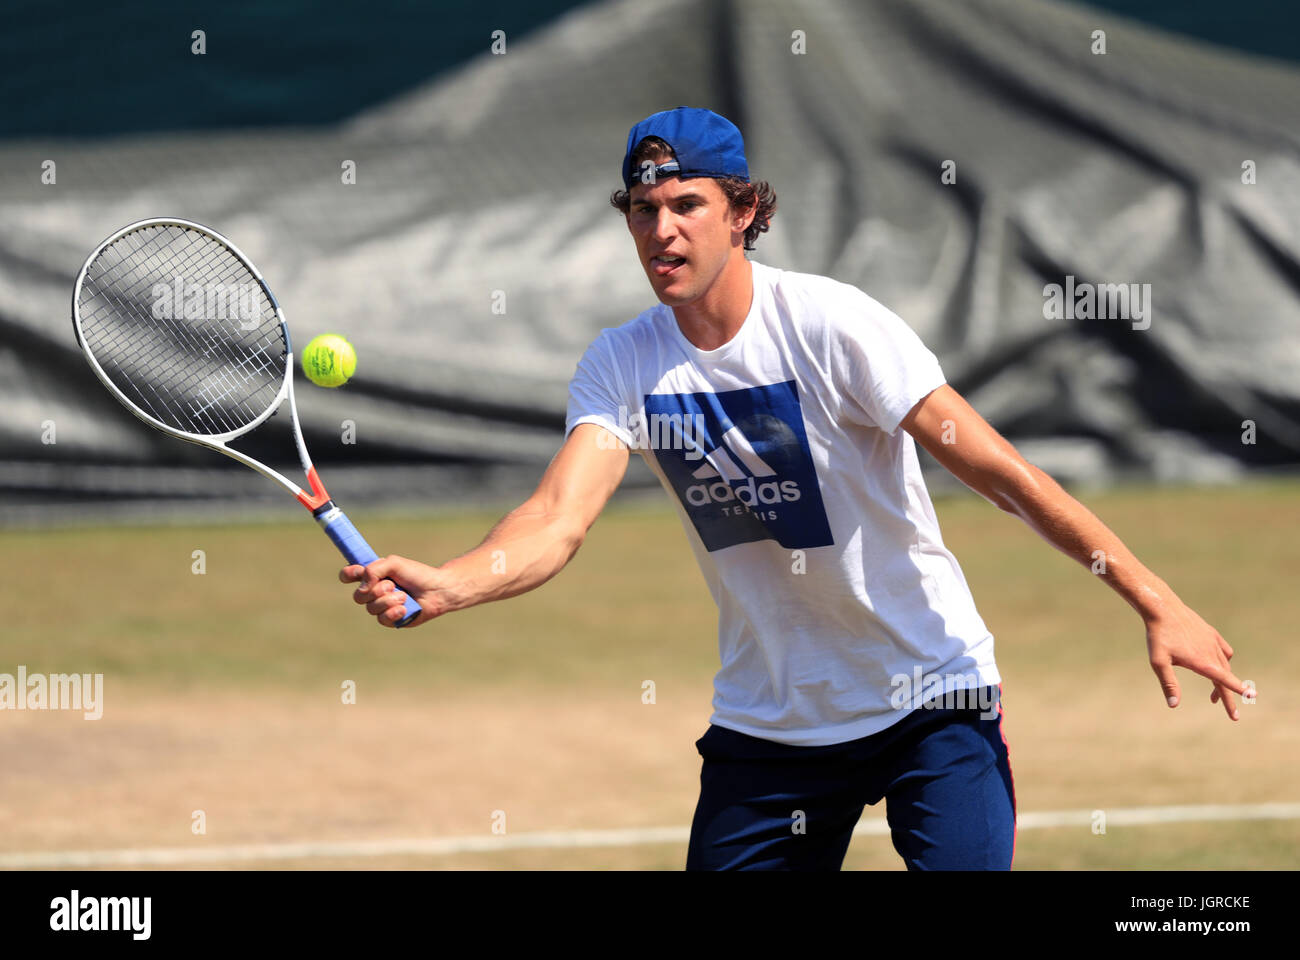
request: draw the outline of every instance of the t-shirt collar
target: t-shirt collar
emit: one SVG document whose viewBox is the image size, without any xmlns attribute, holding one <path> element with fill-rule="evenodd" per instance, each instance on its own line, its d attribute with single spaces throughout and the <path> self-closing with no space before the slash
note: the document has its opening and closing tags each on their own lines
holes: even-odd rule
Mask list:
<svg viewBox="0 0 1300 960">
<path fill-rule="evenodd" d="M 671 307 L 661 304 L 672 333 L 687 355 L 696 360 L 716 361 L 730 355 L 748 334 L 749 330 L 757 323 L 757 315 L 760 310 L 760 296 L 761 290 L 760 275 L 766 268 L 758 262 L 750 260 L 753 289 L 750 308 L 740 328 L 732 338 L 717 348 L 710 350 L 703 350 L 695 346 L 682 332 Z"/>
</svg>

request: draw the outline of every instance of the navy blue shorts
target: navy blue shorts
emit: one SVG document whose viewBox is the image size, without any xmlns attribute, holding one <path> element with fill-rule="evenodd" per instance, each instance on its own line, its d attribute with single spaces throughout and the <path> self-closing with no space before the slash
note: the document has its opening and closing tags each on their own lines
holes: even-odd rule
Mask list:
<svg viewBox="0 0 1300 960">
<path fill-rule="evenodd" d="M 969 709 L 918 708 L 884 731 L 845 743 L 814 747 L 779 744 L 713 725 L 695 745 L 703 758 L 700 796 L 692 826 L 686 870 L 839 870 L 863 808 L 884 799 L 893 845 L 910 870 L 1010 870 L 1015 840 L 1015 796 L 1006 743 L 1002 733 L 1000 687 L 986 689 L 997 715 L 989 718 L 972 702 Z"/>
</svg>

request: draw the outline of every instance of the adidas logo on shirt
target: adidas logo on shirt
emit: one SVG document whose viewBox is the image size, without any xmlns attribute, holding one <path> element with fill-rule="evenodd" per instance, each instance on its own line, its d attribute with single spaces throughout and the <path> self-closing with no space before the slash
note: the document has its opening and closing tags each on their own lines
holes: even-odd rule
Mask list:
<svg viewBox="0 0 1300 960">
<path fill-rule="evenodd" d="M 696 480 L 706 481 L 686 487 L 685 499 L 691 506 L 702 506 L 709 503 L 724 503 L 737 500 L 749 507 L 797 501 L 801 495 L 797 480 L 770 480 L 756 481 L 756 478 L 776 477 L 778 473 L 760 457 L 750 442 L 738 428 L 734 427 L 721 437 L 724 443 L 703 456 L 707 462 L 691 474 Z M 728 452 L 728 446 L 749 471 L 747 476 Z M 739 486 L 731 485 L 738 480 Z"/>
<path fill-rule="evenodd" d="M 795 381 L 714 393 L 652 394 L 645 396 L 646 417 L 680 417 L 683 423 L 698 424 L 688 442 L 672 448 L 652 448 L 652 455 L 685 508 L 706 549 L 713 551 L 741 543 L 772 539 L 789 549 L 831 545 L 833 541 L 806 433 Z"/>
</svg>

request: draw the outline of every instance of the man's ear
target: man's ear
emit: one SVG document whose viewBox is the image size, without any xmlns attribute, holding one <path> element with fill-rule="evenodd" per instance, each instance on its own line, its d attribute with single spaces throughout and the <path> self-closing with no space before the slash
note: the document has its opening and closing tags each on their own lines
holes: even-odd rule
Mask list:
<svg viewBox="0 0 1300 960">
<path fill-rule="evenodd" d="M 754 204 L 744 211 L 733 212 L 733 232 L 743 233 L 748 229 L 756 215 L 758 204 L 756 199 Z"/>
</svg>

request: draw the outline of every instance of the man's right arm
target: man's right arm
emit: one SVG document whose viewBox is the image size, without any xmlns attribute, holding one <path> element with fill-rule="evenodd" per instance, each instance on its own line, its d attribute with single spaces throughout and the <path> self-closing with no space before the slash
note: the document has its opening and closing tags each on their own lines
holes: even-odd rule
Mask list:
<svg viewBox="0 0 1300 960">
<path fill-rule="evenodd" d="M 577 551 L 589 529 L 625 475 L 629 455 L 627 447 L 597 424 L 583 423 L 574 428 L 550 464 L 533 495 L 494 526 L 479 546 L 437 568 L 399 556 L 382 557 L 365 567 L 350 565 L 339 572 L 342 582 L 360 582 L 353 598 L 384 626 L 392 626 L 403 614 L 403 595 L 392 583 L 400 581 L 423 610 L 412 626 L 456 610 L 517 595 L 536 588 L 559 573 Z"/>
</svg>

